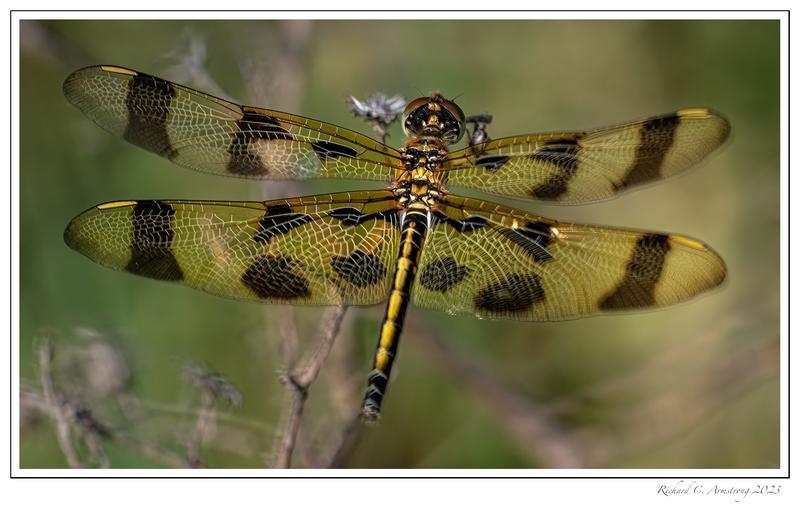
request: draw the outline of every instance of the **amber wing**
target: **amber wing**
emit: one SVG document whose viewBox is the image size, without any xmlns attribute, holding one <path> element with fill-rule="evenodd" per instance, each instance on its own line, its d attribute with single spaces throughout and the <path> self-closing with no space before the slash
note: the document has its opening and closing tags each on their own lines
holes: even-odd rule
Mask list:
<svg viewBox="0 0 800 505">
<path fill-rule="evenodd" d="M 612 198 L 621 192 L 675 175 L 698 163 L 724 142 L 729 132 L 729 122 L 719 114 L 707 109 L 686 109 L 674 113 L 625 124 L 583 132 L 571 132 L 525 135 L 499 139 L 451 153 L 446 159 L 443 169 L 449 172 L 447 181 L 450 185 L 472 188 L 499 195 L 561 203 L 585 203 Z"/>
<path fill-rule="evenodd" d="M 388 190 L 331 194 L 264 202 L 174 201 L 160 200 L 113 202 L 97 206 L 76 217 L 65 230 L 65 240 L 69 246 L 104 266 L 146 277 L 180 283 L 221 296 L 273 303 L 369 305 L 384 301 L 391 283 L 391 271 L 397 248 L 399 212 L 393 195 Z"/>
<path fill-rule="evenodd" d="M 239 105 L 153 76 L 116 66 L 95 66 L 76 71 L 65 80 L 63 90 L 68 100 L 101 127 L 131 143 L 163 156 L 180 165 L 206 173 L 249 178 L 272 179 L 343 178 L 389 181 L 401 165 L 398 151 L 356 132 L 308 118 L 275 111 Z"/>
<path fill-rule="evenodd" d="M 561 223 L 513 209 L 477 200 L 449 196 L 439 208 L 423 249 L 414 299 L 415 305 L 456 313 L 464 313 L 486 318 L 501 318 L 536 321 L 550 321 L 570 319 L 602 312 L 650 308 L 675 304 L 689 299 L 720 284 L 726 276 L 726 267 L 718 254 L 702 242 L 684 236 L 598 226 Z"/>
</svg>

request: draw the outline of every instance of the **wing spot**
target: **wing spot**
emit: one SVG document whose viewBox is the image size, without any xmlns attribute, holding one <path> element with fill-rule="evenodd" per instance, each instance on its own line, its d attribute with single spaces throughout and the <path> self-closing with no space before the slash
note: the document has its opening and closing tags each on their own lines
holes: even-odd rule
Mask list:
<svg viewBox="0 0 800 505">
<path fill-rule="evenodd" d="M 654 293 L 655 287 L 662 275 L 665 258 L 671 248 L 668 235 L 658 234 L 645 234 L 637 241 L 626 267 L 625 275 L 616 288 L 599 303 L 599 307 L 604 310 L 613 310 L 651 306 L 655 304 Z"/>
<path fill-rule="evenodd" d="M 536 303 L 545 300 L 545 293 L 537 274 L 512 274 L 499 282 L 488 286 L 480 290 L 473 301 L 477 309 L 485 312 L 502 314 L 527 311 Z"/>
<path fill-rule="evenodd" d="M 170 82 L 145 74 L 134 74 L 129 81 L 125 105 L 128 112 L 128 123 L 122 136 L 127 141 L 170 159 L 174 158 L 178 154 L 173 148 L 166 127 L 167 120 L 170 112 L 172 99 L 177 95 L 176 89 Z"/>
<path fill-rule="evenodd" d="M 334 256 L 331 261 L 331 265 L 335 272 L 343 279 L 349 283 L 361 288 L 380 283 L 387 275 L 387 270 L 378 257 L 372 254 L 366 253 L 360 250 L 357 250 L 347 257 L 339 256 Z"/>
<path fill-rule="evenodd" d="M 484 168 L 491 171 L 496 171 L 502 167 L 510 158 L 509 156 L 502 156 L 499 155 L 495 156 L 485 156 L 480 158 L 475 161 L 474 166 Z"/>
<path fill-rule="evenodd" d="M 578 155 L 580 150 L 579 140 L 580 136 L 547 141 L 544 145 L 528 157 L 536 161 L 544 161 L 553 165 L 556 169 L 546 181 L 532 189 L 531 194 L 535 198 L 547 200 L 557 200 L 568 191 L 570 182 L 577 172 L 579 165 Z"/>
<path fill-rule="evenodd" d="M 463 280 L 469 274 L 469 268 L 465 265 L 459 265 L 454 258 L 448 257 L 434 260 L 427 264 L 423 269 L 420 276 L 420 284 L 424 287 L 430 290 L 444 293 Z"/>
<path fill-rule="evenodd" d="M 264 255 L 259 257 L 246 269 L 241 278 L 243 284 L 259 297 L 265 299 L 289 300 L 309 297 L 310 293 L 308 280 L 296 272 L 297 262 L 291 258 L 279 255 Z"/>
<path fill-rule="evenodd" d="M 648 120 L 641 126 L 639 142 L 634 158 L 636 160 L 621 182 L 615 185 L 615 190 L 620 191 L 629 187 L 661 178 L 660 170 L 666 154 L 673 145 L 675 131 L 681 120 L 679 113 Z"/>
<path fill-rule="evenodd" d="M 458 232 L 463 233 L 471 232 L 488 226 L 488 222 L 487 219 L 481 216 L 469 216 L 463 220 L 454 219 L 441 212 L 432 212 L 432 225 L 435 226 L 441 223 L 444 223 L 449 225 Z"/>
<path fill-rule="evenodd" d="M 291 212 L 291 207 L 285 204 L 275 204 L 271 205 L 267 205 L 266 215 L 259 220 L 259 229 L 252 238 L 257 242 L 263 242 L 268 243 L 273 237 L 285 234 L 313 220 L 311 216 L 307 214 Z"/>
<path fill-rule="evenodd" d="M 322 162 L 329 158 L 336 158 L 340 157 L 353 158 L 358 154 L 356 150 L 350 147 L 333 142 L 323 141 L 312 142 L 312 148 Z"/>
<path fill-rule="evenodd" d="M 131 256 L 124 270 L 129 272 L 151 278 L 172 281 L 179 281 L 183 279 L 183 272 L 172 251 L 172 243 L 175 233 L 172 227 L 172 221 L 175 211 L 172 206 L 162 202 L 154 201 L 140 201 L 133 207 L 132 216 Z"/>
<path fill-rule="evenodd" d="M 526 223 L 524 228 L 504 228 L 499 230 L 500 233 L 521 248 L 530 257 L 537 262 L 550 260 L 554 259 L 548 248 L 553 238 L 552 227 L 541 221 L 534 220 Z"/>
<path fill-rule="evenodd" d="M 251 152 L 250 144 L 263 140 L 292 140 L 292 136 L 275 118 L 244 108 L 243 117 L 236 122 L 237 131 L 232 134 L 231 142 L 227 149 L 230 156 L 227 168 L 229 172 L 237 175 L 254 177 L 266 175 L 268 171 L 259 154 Z"/>
<path fill-rule="evenodd" d="M 350 226 L 356 226 L 370 220 L 383 220 L 395 226 L 398 226 L 398 221 L 397 210 L 390 210 L 378 212 L 370 214 L 365 214 L 353 207 L 339 207 L 328 212 L 330 217 L 341 221 L 343 225 Z"/>
</svg>

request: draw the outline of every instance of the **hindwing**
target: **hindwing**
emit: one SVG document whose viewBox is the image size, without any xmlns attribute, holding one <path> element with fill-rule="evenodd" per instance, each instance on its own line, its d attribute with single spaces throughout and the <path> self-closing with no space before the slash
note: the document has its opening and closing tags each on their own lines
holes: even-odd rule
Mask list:
<svg viewBox="0 0 800 505">
<path fill-rule="evenodd" d="M 399 217 L 397 202 L 389 190 L 332 194 L 263 202 L 234 202 L 157 200 L 116 202 L 99 205 L 77 216 L 65 230 L 65 240 L 69 246 L 102 265 L 142 276 L 184 284 L 216 295 L 271 303 L 368 305 L 384 301 L 390 287 L 392 267 L 398 245 Z"/>
<path fill-rule="evenodd" d="M 564 320 L 601 312 L 649 308 L 675 304 L 689 299 L 720 284 L 726 276 L 726 268 L 720 256 L 708 246 L 694 239 L 677 235 L 586 225 L 561 223 L 513 209 L 476 200 L 449 196 L 438 209 L 423 249 L 413 298 L 416 305 L 446 311 L 452 314 L 465 313 L 480 317 L 540 321 Z"/>
</svg>

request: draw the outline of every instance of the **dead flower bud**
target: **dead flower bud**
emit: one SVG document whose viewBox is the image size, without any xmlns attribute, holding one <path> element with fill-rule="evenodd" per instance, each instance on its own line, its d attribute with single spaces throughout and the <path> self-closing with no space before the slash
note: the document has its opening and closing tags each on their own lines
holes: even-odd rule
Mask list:
<svg viewBox="0 0 800 505">
<path fill-rule="evenodd" d="M 346 102 L 353 113 L 357 117 L 371 121 L 377 122 L 383 126 L 387 126 L 394 122 L 403 111 L 407 102 L 405 98 L 399 95 L 388 96 L 382 93 L 373 93 L 363 102 L 352 96 L 347 98 Z"/>
</svg>

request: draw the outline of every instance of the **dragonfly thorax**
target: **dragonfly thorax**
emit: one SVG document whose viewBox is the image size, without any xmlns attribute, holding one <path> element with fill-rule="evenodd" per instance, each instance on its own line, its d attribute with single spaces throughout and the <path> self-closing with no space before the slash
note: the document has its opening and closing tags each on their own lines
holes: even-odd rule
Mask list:
<svg viewBox="0 0 800 505">
<path fill-rule="evenodd" d="M 411 194 L 424 197 L 430 190 L 438 194 L 440 186 L 443 190 L 444 183 L 443 179 L 444 173 L 439 170 L 445 157 L 448 152 L 443 140 L 433 137 L 426 137 L 422 138 L 415 138 L 400 150 L 403 162 L 403 167 L 394 184 L 395 188 L 407 191 Z"/>
<path fill-rule="evenodd" d="M 425 137 L 423 138 L 415 138 L 400 149 L 404 169 L 408 171 L 412 171 L 420 168 L 424 168 L 430 171 L 437 171 L 441 166 L 442 162 L 448 151 L 442 141 L 434 137 Z"/>
</svg>

